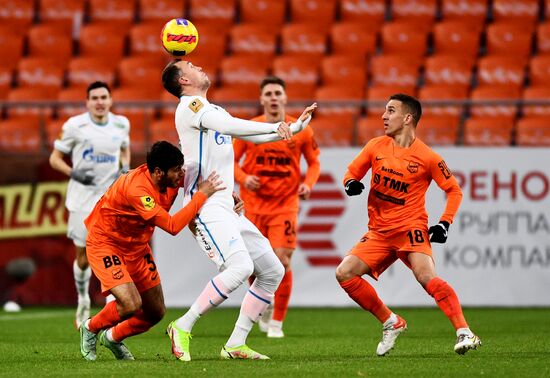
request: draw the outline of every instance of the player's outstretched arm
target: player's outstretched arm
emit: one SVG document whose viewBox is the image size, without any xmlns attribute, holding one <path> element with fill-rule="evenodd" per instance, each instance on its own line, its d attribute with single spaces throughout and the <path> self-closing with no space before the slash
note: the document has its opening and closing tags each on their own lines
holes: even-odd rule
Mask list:
<svg viewBox="0 0 550 378">
<path fill-rule="evenodd" d="M 212 110 L 205 112 L 201 119 L 201 127 L 216 131 L 222 134 L 238 137 L 242 136 L 273 133 L 277 134 L 283 123 L 268 123 L 245 120 L 233 117 L 227 113 L 215 110 Z"/>
</svg>

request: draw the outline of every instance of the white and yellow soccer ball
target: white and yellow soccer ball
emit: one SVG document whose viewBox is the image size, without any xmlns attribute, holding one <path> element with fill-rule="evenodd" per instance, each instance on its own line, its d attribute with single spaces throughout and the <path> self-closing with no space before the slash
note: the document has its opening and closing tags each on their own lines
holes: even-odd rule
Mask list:
<svg viewBox="0 0 550 378">
<path fill-rule="evenodd" d="M 162 44 L 165 50 L 172 55 L 177 56 L 185 56 L 190 54 L 196 47 L 198 43 L 199 37 L 197 29 L 189 20 L 181 18 L 173 19 L 167 22 L 164 26 L 161 33 L 161 38 Z"/>
</svg>

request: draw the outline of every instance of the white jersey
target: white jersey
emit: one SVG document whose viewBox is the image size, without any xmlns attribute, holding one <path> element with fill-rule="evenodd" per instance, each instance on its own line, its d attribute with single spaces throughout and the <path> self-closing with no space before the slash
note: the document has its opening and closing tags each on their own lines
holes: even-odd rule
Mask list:
<svg viewBox="0 0 550 378">
<path fill-rule="evenodd" d="M 129 148 L 129 135 L 130 125 L 126 117 L 109 113 L 107 124 L 95 124 L 88 112 L 70 118 L 63 124 L 61 136 L 54 143 L 54 148 L 68 155 L 70 154 L 73 169 L 90 169 L 94 176 L 93 185 L 84 185 L 71 179 L 68 185 L 66 200 L 66 206 L 69 211 L 91 211 L 100 198 L 117 177 L 120 165 L 120 148 Z"/>
<path fill-rule="evenodd" d="M 201 210 L 201 214 L 213 206 L 220 206 L 232 212 L 234 204 L 232 196 L 234 184 L 234 154 L 231 135 L 236 136 L 245 136 L 276 133 L 279 123 L 275 124 L 250 121 L 234 118 L 221 107 L 210 103 L 206 98 L 198 96 L 182 96 L 175 113 L 175 122 L 180 142 L 180 146 L 184 156 L 186 173 L 184 186 L 185 192 L 184 204 L 189 202 L 192 195 L 197 189 L 199 177 L 206 179 L 212 171 L 216 171 L 227 188 L 212 195 Z"/>
</svg>

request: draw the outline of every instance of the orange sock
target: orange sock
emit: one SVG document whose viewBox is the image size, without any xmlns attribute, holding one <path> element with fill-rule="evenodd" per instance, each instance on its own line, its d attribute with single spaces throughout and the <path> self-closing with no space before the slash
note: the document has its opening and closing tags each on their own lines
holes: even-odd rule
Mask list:
<svg viewBox="0 0 550 378">
<path fill-rule="evenodd" d="M 457 296 L 452 287 L 446 282 L 438 277 L 436 277 L 429 281 L 425 288 L 428 293 L 435 299 L 437 304 L 443 312 L 449 319 L 453 325 L 455 329 L 464 328 L 468 328 L 468 325 L 463 315 L 462 309 Z"/>
<path fill-rule="evenodd" d="M 119 342 L 123 340 L 128 337 L 143 333 L 150 329 L 154 324 L 145 318 L 142 311 L 138 311 L 135 315 L 122 322 L 118 324 L 112 328 L 112 336 L 114 341 Z"/>
<path fill-rule="evenodd" d="M 358 276 L 355 277 L 339 284 L 354 301 L 360 305 L 364 309 L 370 312 L 382 323 L 383 323 L 391 316 L 391 311 L 379 298 L 374 288 L 365 280 Z"/>
<path fill-rule="evenodd" d="M 121 319 L 116 307 L 116 301 L 111 301 L 105 305 L 103 309 L 97 314 L 91 318 L 88 327 L 91 332 L 96 333 L 102 330 L 113 326 L 119 323 Z"/>
<path fill-rule="evenodd" d="M 275 293 L 274 302 L 273 320 L 280 321 L 282 322 L 285 319 L 288 309 L 289 302 L 292 289 L 292 271 L 288 270 L 285 274 L 278 288 Z"/>
</svg>

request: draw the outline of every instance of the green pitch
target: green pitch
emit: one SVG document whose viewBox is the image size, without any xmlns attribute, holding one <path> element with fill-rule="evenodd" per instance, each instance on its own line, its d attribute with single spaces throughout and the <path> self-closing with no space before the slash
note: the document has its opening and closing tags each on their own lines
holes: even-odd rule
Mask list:
<svg viewBox="0 0 550 378">
<path fill-rule="evenodd" d="M 400 337 L 394 350 L 387 357 L 377 357 L 374 352 L 381 335 L 381 327 L 373 317 L 359 309 L 291 309 L 284 329 L 287 336 L 283 339 L 268 339 L 255 328 L 248 339 L 248 346 L 272 357 L 269 361 L 219 360 L 219 352 L 230 333 L 238 314 L 238 309 L 217 309 L 203 317 L 195 327 L 191 344 L 192 361 L 188 363 L 177 362 L 170 353 L 170 342 L 164 331 L 168 322 L 182 314 L 182 310 L 169 310 L 163 322 L 147 333 L 127 340 L 127 344 L 137 361 L 117 362 L 109 351 L 98 345 L 98 361 L 89 363 L 80 357 L 78 332 L 72 327 L 73 309 L 35 308 L 12 314 L 0 312 L 0 376 L 13 377 L 19 376 L 32 377 L 52 376 L 140 377 L 190 376 L 219 377 L 297 377 L 301 376 L 364 377 L 394 376 L 409 377 L 485 376 L 490 377 L 550 377 L 550 309 L 466 309 L 465 313 L 473 330 L 481 337 L 483 344 L 479 350 L 469 352 L 464 356 L 456 355 L 453 351 L 455 336 L 450 323 L 437 309 L 398 309 L 398 313 L 407 319 L 409 330 Z"/>
</svg>

